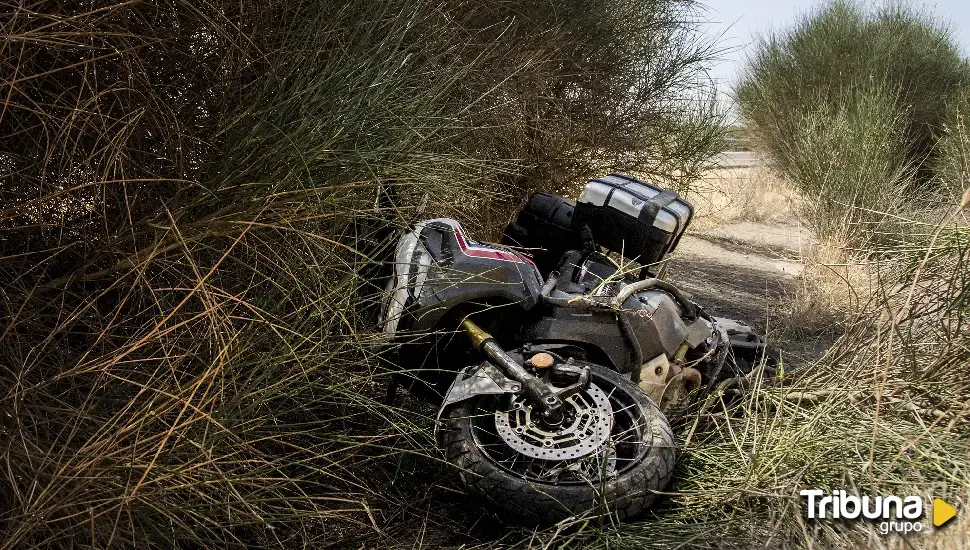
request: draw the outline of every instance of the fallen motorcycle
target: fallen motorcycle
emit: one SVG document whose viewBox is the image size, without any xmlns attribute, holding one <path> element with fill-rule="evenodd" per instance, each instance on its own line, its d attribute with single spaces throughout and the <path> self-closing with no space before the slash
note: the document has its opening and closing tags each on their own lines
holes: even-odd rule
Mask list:
<svg viewBox="0 0 970 550">
<path fill-rule="evenodd" d="M 416 395 L 441 402 L 435 436 L 448 461 L 457 466 L 466 488 L 508 519 L 521 523 L 548 524 L 576 515 L 610 513 L 621 519 L 636 515 L 650 505 L 670 481 L 675 466 L 675 442 L 664 409 L 688 400 L 701 389 L 744 374 L 770 355 L 762 339 L 743 323 L 711 316 L 672 283 L 655 276 L 654 269 L 676 247 L 693 215 L 693 207 L 678 194 L 628 176 L 614 174 L 588 182 L 577 202 L 543 192 L 533 195 L 504 233 L 501 246 L 474 242 L 454 219 L 427 219 L 399 238 L 380 322 L 394 343 L 401 372 L 395 376 L 389 396 L 402 384 Z"/>
</svg>

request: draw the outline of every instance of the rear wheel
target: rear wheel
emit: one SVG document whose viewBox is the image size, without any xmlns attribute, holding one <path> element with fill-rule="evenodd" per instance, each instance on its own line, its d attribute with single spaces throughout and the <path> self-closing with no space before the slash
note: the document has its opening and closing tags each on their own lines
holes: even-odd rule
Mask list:
<svg viewBox="0 0 970 550">
<path fill-rule="evenodd" d="M 511 522 L 531 524 L 550 524 L 581 513 L 613 514 L 622 519 L 637 514 L 649 506 L 671 478 L 675 460 L 674 440 L 666 419 L 649 397 L 628 379 L 609 369 L 589 364 L 591 377 L 589 388 L 564 400 L 564 417 L 554 426 L 547 425 L 521 395 L 483 396 L 459 403 L 445 412 L 442 440 L 448 460 L 459 468 L 465 485 Z"/>
</svg>

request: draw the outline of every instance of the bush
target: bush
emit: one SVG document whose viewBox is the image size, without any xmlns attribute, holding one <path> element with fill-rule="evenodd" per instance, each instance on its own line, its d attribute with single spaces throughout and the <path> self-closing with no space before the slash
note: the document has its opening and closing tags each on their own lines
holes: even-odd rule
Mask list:
<svg viewBox="0 0 970 550">
<path fill-rule="evenodd" d="M 960 53 L 948 29 L 927 16 L 894 4 L 871 13 L 857 3 L 837 1 L 807 17 L 791 30 L 762 39 L 736 92 L 740 110 L 770 158 L 808 198 L 807 219 L 821 236 L 859 247 L 894 239 L 897 231 L 891 228 L 891 218 L 881 214 L 898 208 L 902 197 L 917 189 L 927 192 L 934 162 L 928 162 L 947 117 L 948 104 L 970 85 L 970 66 Z"/>
<path fill-rule="evenodd" d="M 383 406 L 367 300 L 376 295 L 369 275 L 395 229 L 409 223 L 426 193 L 433 212 L 482 212 L 490 201 L 615 167 L 631 149 L 658 176 L 673 180 L 698 168 L 721 142 L 715 113 L 697 109 L 699 63 L 708 54 L 691 20 L 694 7 L 688 0 L 568 2 L 551 11 L 546 3 L 273 2 L 175 2 L 164 3 L 38 3 L 10 10 L 3 55 L 12 72 L 0 121 L 0 380 L 3 386 L 2 547 L 88 545 L 93 547 L 280 546 L 387 542 L 384 522 L 399 521 L 414 493 L 392 487 L 404 455 L 424 455 L 430 446 L 430 420 L 421 414 Z M 421 469 L 438 474 L 430 458 Z"/>
<path fill-rule="evenodd" d="M 930 152 L 946 115 L 947 101 L 970 84 L 970 70 L 949 30 L 930 17 L 893 3 L 871 14 L 859 3 L 836 1 L 805 18 L 792 29 L 762 39 L 750 60 L 745 75 L 736 90 L 737 101 L 743 117 L 749 121 L 761 143 L 785 169 L 793 153 L 785 147 L 797 140 L 803 117 L 821 106 L 828 106 L 832 113 L 859 98 L 888 94 L 898 108 L 906 150 L 904 163 L 919 165 Z"/>
<path fill-rule="evenodd" d="M 970 133 L 968 129 L 970 110 L 970 87 L 951 100 L 947 107 L 947 114 L 942 135 L 937 144 L 937 152 L 934 172 L 937 177 L 938 186 L 942 188 L 952 197 L 959 196 L 962 191 L 970 182 Z"/>
<path fill-rule="evenodd" d="M 799 124 L 800 130 L 784 148 L 788 156 L 787 174 L 798 186 L 804 198 L 802 210 L 817 236 L 824 241 L 860 245 L 891 241 L 894 235 L 894 219 L 886 214 L 897 211 L 912 188 L 913 167 L 905 164 L 906 146 L 902 118 L 891 96 L 879 93 L 870 95 L 862 93 L 834 109 L 829 105 L 820 105 L 805 114 Z"/>
</svg>

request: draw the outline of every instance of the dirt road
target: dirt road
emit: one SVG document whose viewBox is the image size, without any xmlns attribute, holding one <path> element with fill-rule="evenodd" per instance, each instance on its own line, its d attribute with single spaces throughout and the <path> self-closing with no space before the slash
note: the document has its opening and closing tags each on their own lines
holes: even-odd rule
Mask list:
<svg viewBox="0 0 970 550">
<path fill-rule="evenodd" d="M 768 339 L 783 349 L 791 363 L 801 364 L 818 357 L 832 343 L 833 335 L 813 336 L 793 335 L 783 321 L 785 312 L 796 295 L 804 269 L 803 258 L 808 257 L 813 241 L 811 231 L 799 224 L 790 199 L 783 198 L 787 190 L 779 188 L 777 182 L 764 183 L 758 168 L 731 171 L 706 181 L 706 186 L 693 200 L 700 221 L 689 229 L 669 263 L 667 277 L 690 294 L 699 303 L 714 315 L 742 320 L 768 335 Z"/>
<path fill-rule="evenodd" d="M 768 310 L 791 293 L 798 277 L 802 274 L 803 266 L 799 260 L 801 252 L 810 243 L 810 235 L 794 226 L 772 225 L 762 223 L 744 222 L 685 236 L 669 266 L 668 277 L 682 286 L 715 315 L 742 318 L 764 330 L 769 319 Z"/>
<path fill-rule="evenodd" d="M 748 151 L 729 151 L 718 154 L 715 159 L 719 166 L 728 168 L 751 167 L 760 166 L 762 163 L 760 156 L 756 153 Z"/>
</svg>

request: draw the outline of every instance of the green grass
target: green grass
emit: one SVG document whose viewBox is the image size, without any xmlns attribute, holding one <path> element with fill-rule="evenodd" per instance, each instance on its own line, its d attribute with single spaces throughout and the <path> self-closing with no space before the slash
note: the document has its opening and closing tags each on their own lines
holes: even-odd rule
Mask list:
<svg viewBox="0 0 970 550">
<path fill-rule="evenodd" d="M 894 220 L 886 213 L 898 212 L 915 190 L 915 166 L 907 164 L 902 120 L 895 102 L 887 93 L 862 93 L 834 109 L 827 105 L 820 105 L 804 114 L 799 123 L 799 131 L 786 148 L 788 177 L 795 182 L 804 198 L 802 212 L 817 236 L 825 241 L 845 243 L 859 247 L 892 240 L 895 231 Z"/>
</svg>

